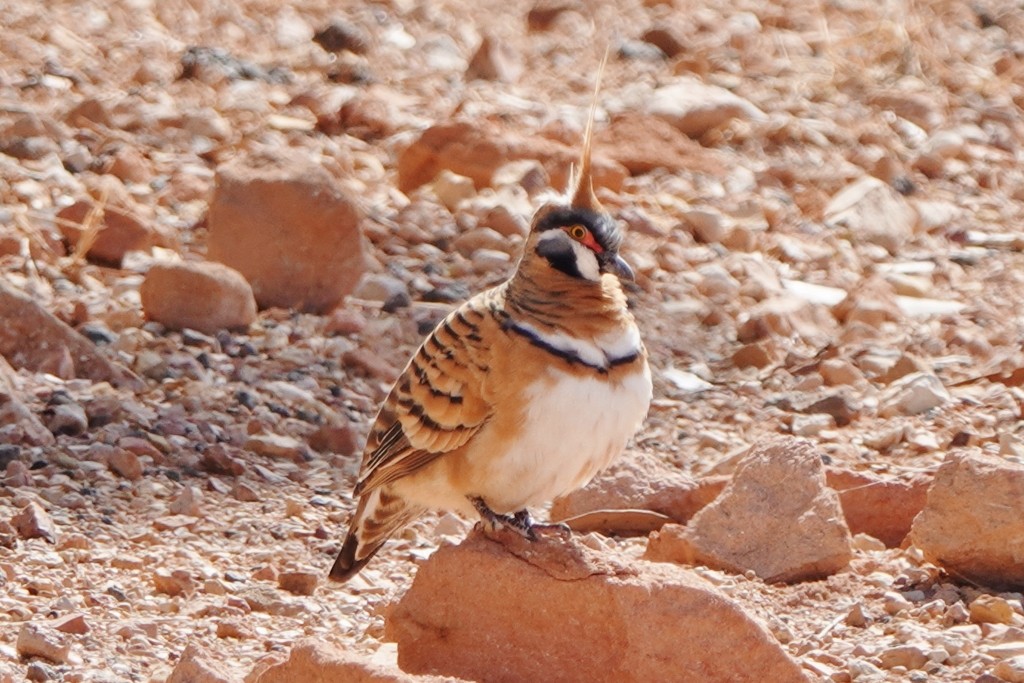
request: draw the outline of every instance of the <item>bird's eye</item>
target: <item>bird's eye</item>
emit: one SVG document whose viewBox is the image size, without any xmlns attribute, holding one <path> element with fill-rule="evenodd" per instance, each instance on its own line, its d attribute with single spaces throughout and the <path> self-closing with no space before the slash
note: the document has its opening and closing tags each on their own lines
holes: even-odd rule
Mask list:
<svg viewBox="0 0 1024 683">
<path fill-rule="evenodd" d="M 581 241 L 587 237 L 588 231 L 584 226 L 580 225 L 574 225 L 568 228 L 568 233 L 573 239 L 577 241 Z"/>
</svg>

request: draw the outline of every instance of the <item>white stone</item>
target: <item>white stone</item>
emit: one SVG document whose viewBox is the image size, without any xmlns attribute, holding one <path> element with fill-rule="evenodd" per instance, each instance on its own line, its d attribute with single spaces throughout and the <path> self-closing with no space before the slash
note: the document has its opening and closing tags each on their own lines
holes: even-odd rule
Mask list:
<svg viewBox="0 0 1024 683">
<path fill-rule="evenodd" d="M 408 295 L 408 289 L 403 281 L 395 277 L 378 273 L 370 273 L 364 276 L 354 293 L 355 298 L 371 301 L 385 302 L 392 298 L 403 294 Z"/>
<path fill-rule="evenodd" d="M 905 415 L 916 415 L 941 406 L 945 404 L 951 400 L 951 396 L 938 377 L 929 373 L 915 372 L 902 377 L 891 385 L 881 399 L 879 413 L 884 416 Z"/>
<path fill-rule="evenodd" d="M 846 290 L 822 285 L 818 285 L 797 280 L 783 279 L 782 284 L 785 289 L 800 298 L 810 303 L 832 306 L 844 300 L 848 294 Z"/>
<path fill-rule="evenodd" d="M 439 174 L 432 184 L 433 192 L 438 199 L 449 211 L 454 213 L 461 203 L 474 197 L 476 193 L 475 187 L 472 179 L 455 173 L 446 169 Z"/>
<path fill-rule="evenodd" d="M 695 236 L 701 241 L 707 243 L 721 243 L 726 237 L 728 230 L 725 218 L 721 213 L 713 210 L 695 209 L 684 212 L 683 218 L 691 228 Z"/>
<path fill-rule="evenodd" d="M 960 312 L 966 307 L 966 303 L 950 300 L 943 300 L 905 296 L 900 295 L 895 298 L 897 306 L 903 314 L 909 317 L 920 318 L 942 315 L 954 315 Z"/>
<path fill-rule="evenodd" d="M 673 82 L 658 88 L 647 95 L 645 106 L 648 113 L 664 119 L 675 126 L 687 135 L 696 137 L 735 118 L 742 118 L 757 121 L 767 121 L 767 115 L 752 103 L 721 87 L 708 85 L 692 77 L 680 77 Z"/>
<path fill-rule="evenodd" d="M 872 176 L 866 176 L 844 188 L 831 199 L 824 212 L 825 224 L 831 228 L 842 231 L 851 242 L 864 242 L 878 244 L 891 253 L 896 253 L 906 239 L 911 236 L 917 222 L 917 216 L 913 207 L 891 187 L 881 180 Z"/>
<path fill-rule="evenodd" d="M 698 290 L 707 297 L 720 303 L 732 300 L 739 294 L 740 284 L 724 267 L 716 263 L 702 265 L 698 270 L 699 279 Z"/>
<path fill-rule="evenodd" d="M 668 367 L 662 371 L 662 377 L 672 384 L 675 388 L 684 393 L 697 393 L 714 388 L 713 384 L 690 372 L 680 370 L 674 367 Z"/>
<path fill-rule="evenodd" d="M 471 262 L 476 271 L 481 273 L 494 271 L 501 273 L 508 269 L 511 262 L 511 257 L 505 252 L 486 248 L 474 251 L 471 257 Z"/>
</svg>

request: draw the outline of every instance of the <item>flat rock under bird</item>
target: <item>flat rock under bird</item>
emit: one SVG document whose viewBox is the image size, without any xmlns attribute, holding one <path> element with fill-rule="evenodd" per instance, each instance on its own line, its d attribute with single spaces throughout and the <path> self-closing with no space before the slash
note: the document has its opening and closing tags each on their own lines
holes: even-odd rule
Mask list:
<svg viewBox="0 0 1024 683">
<path fill-rule="evenodd" d="M 593 191 L 589 164 L 593 111 L 586 134 L 580 168 L 567 200 L 539 208 L 515 274 L 503 284 L 474 296 L 447 316 L 424 341 L 383 403 L 367 442 L 355 493 L 360 498 L 343 546 L 329 576 L 341 582 L 355 575 L 394 533 L 428 509 L 449 510 L 480 517 L 488 527 L 508 527 L 533 539 L 537 527 L 526 510 L 583 486 L 621 452 L 648 412 L 652 390 L 647 354 L 618 278 L 632 279 L 632 270 L 618 254 L 623 235 L 615 221 L 601 207 Z"/>
</svg>

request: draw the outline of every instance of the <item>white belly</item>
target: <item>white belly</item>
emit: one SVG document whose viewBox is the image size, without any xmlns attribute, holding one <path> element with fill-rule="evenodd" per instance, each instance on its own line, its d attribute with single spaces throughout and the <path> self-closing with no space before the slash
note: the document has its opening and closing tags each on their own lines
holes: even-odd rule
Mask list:
<svg viewBox="0 0 1024 683">
<path fill-rule="evenodd" d="M 526 393 L 527 409 L 521 437 L 512 443 L 503 443 L 499 452 L 473 453 L 469 458 L 477 472 L 475 483 L 481 489 L 479 494 L 495 512 L 508 513 L 544 503 L 583 486 L 622 452 L 627 442 L 640 427 L 648 411 L 652 393 L 650 370 L 645 364 L 643 369 L 614 384 L 601 377 L 581 378 L 555 370 L 533 384 Z"/>
</svg>

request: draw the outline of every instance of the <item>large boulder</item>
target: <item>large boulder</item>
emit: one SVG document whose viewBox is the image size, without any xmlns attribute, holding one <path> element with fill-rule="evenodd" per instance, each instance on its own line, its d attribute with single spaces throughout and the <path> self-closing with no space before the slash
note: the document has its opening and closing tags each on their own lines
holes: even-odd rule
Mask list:
<svg viewBox="0 0 1024 683">
<path fill-rule="evenodd" d="M 385 638 L 397 642 L 399 667 L 408 672 L 452 675 L 481 682 L 532 681 L 644 682 L 670 679 L 681 682 L 806 681 L 799 665 L 788 656 L 766 627 L 708 583 L 683 568 L 600 553 L 575 540 L 551 535 L 532 543 L 510 532 L 495 540 L 474 531 L 460 546 L 443 546 L 419 570 L 412 586 L 387 616 Z"/>
<path fill-rule="evenodd" d="M 208 256 L 239 271 L 250 283 L 259 306 L 294 308 L 309 312 L 327 312 L 355 288 L 365 269 L 363 240 L 360 226 L 361 216 L 354 199 L 346 194 L 321 166 L 301 155 L 256 153 L 218 167 L 215 188 L 209 210 L 209 229 Z"/>
<path fill-rule="evenodd" d="M 821 456 L 808 442 L 794 439 L 778 439 L 752 451 L 740 462 L 732 480 L 717 499 L 695 515 L 686 528 L 671 524 L 651 536 L 646 557 L 653 560 L 705 565 L 739 573 L 751 570 L 767 582 L 792 582 L 826 577 L 846 567 L 852 557 L 851 536 L 841 509 L 838 494 L 827 486 Z"/>
<path fill-rule="evenodd" d="M 949 453 L 936 473 L 924 508 L 913 522 L 910 539 L 924 554 L 928 560 L 947 570 L 951 575 L 990 586 L 1024 588 L 1024 466 L 1006 459 L 976 450 L 963 450 Z"/>
</svg>

